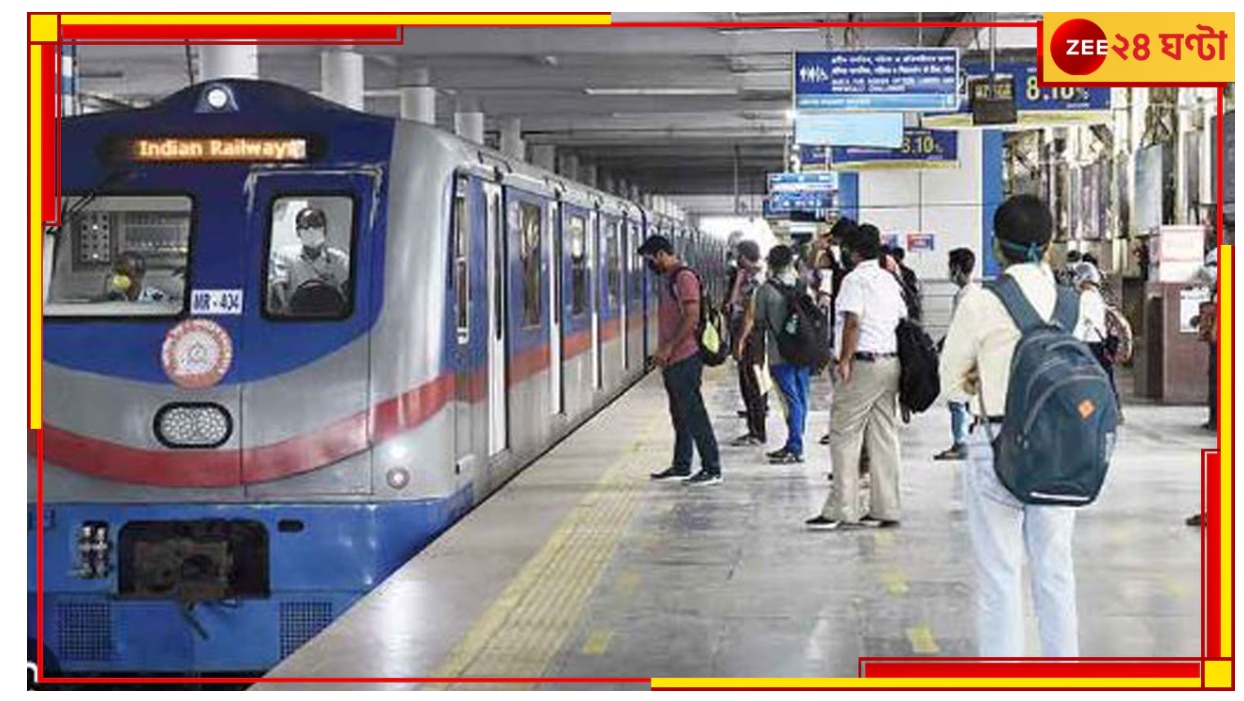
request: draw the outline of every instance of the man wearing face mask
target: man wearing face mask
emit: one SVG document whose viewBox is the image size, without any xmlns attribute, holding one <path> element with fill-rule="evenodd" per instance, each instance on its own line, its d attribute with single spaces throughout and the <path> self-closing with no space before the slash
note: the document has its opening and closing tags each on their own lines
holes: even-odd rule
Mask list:
<svg viewBox="0 0 1244 701">
<path fill-rule="evenodd" d="M 952 320 L 961 300 L 970 289 L 974 289 L 979 286 L 973 284 L 971 279 L 976 260 L 974 252 L 967 248 L 956 248 L 950 252 L 948 261 L 950 278 L 957 288 L 952 303 Z M 951 401 L 948 405 L 951 416 L 952 438 L 952 447 L 934 456 L 934 460 L 964 460 L 967 456 L 968 426 L 970 422 L 968 403 Z"/>
<path fill-rule="evenodd" d="M 349 273 L 349 254 L 327 244 L 327 219 L 324 211 L 311 205 L 301 210 L 295 218 L 295 231 L 300 241 L 300 245 L 283 247 L 274 251 L 269 282 L 269 310 L 280 313 L 289 313 L 291 298 L 301 287 L 310 283 L 321 283 L 335 289 L 345 299 Z"/>
</svg>

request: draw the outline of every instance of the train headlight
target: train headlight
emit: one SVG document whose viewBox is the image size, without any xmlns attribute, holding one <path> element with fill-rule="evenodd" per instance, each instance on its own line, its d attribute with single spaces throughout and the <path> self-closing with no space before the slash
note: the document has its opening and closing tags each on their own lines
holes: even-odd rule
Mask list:
<svg viewBox="0 0 1244 701">
<path fill-rule="evenodd" d="M 232 420 L 227 410 L 217 404 L 205 403 L 179 403 L 164 406 L 157 412 L 155 420 L 155 433 L 160 442 L 169 447 L 182 448 L 213 448 L 224 444 L 232 433 Z"/>
<path fill-rule="evenodd" d="M 207 91 L 206 96 L 207 103 L 213 108 L 218 110 L 223 108 L 229 104 L 229 94 L 225 89 L 219 86 L 214 86 Z"/>
</svg>

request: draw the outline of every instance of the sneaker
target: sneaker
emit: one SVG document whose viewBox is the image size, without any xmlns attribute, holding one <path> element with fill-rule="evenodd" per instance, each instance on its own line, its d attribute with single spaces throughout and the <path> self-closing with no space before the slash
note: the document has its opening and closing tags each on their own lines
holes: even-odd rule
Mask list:
<svg viewBox="0 0 1244 701">
<path fill-rule="evenodd" d="M 1216 422 L 1207 421 L 1201 425 L 1201 429 L 1212 432 L 1216 432 L 1217 428 Z"/>
<path fill-rule="evenodd" d="M 764 444 L 765 440 L 751 434 L 747 434 L 731 440 L 730 445 L 738 447 L 760 446 Z"/>
<path fill-rule="evenodd" d="M 865 516 L 859 521 L 859 525 L 872 528 L 888 528 L 898 526 L 899 521 L 895 520 L 887 520 L 879 519 L 869 516 Z"/>
<path fill-rule="evenodd" d="M 748 411 L 745 409 L 741 410 L 737 410 L 736 413 L 739 418 L 747 418 L 748 416 Z"/>
<path fill-rule="evenodd" d="M 682 479 L 690 477 L 691 473 L 689 469 L 683 469 L 675 467 L 670 467 L 663 471 L 658 473 L 650 473 L 651 480 L 665 480 L 678 478 Z"/>
<path fill-rule="evenodd" d="M 1186 519 L 1185 523 L 1189 526 L 1196 527 L 1201 527 L 1203 524 L 1203 514 L 1198 513 Z"/>
<path fill-rule="evenodd" d="M 804 462 L 803 456 L 786 451 L 781 451 L 780 453 L 772 456 L 769 459 L 770 464 L 796 464 Z"/>
<path fill-rule="evenodd" d="M 933 459 L 938 461 L 955 460 L 962 460 L 966 459 L 967 455 L 966 447 L 961 444 L 956 444 L 950 448 L 935 455 Z"/>
<path fill-rule="evenodd" d="M 703 470 L 701 470 L 694 475 L 683 480 L 683 484 L 694 486 L 704 486 L 721 484 L 723 480 L 720 473 L 709 473 Z"/>
<path fill-rule="evenodd" d="M 823 516 L 818 516 L 805 521 L 806 527 L 810 530 L 836 530 L 842 525 L 841 521 L 829 519 Z"/>
<path fill-rule="evenodd" d="M 789 453 L 788 452 L 785 447 L 778 450 L 765 453 L 766 458 L 773 459 L 781 457 Z"/>
<path fill-rule="evenodd" d="M 827 446 L 830 445 L 831 438 L 831 434 L 826 434 L 820 438 L 818 442 L 821 445 Z"/>
</svg>

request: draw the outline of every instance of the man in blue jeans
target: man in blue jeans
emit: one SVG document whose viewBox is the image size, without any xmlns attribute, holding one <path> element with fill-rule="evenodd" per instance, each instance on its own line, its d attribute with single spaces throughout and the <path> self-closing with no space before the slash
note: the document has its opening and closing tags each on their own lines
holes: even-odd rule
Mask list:
<svg viewBox="0 0 1244 701">
<path fill-rule="evenodd" d="M 975 253 L 969 248 L 957 248 L 950 251 L 948 264 L 950 278 L 957 288 L 952 303 L 952 321 L 960 302 L 969 290 L 977 288 L 972 279 L 975 263 Z M 967 455 L 968 426 L 970 422 L 969 406 L 965 403 L 952 401 L 948 403 L 951 420 L 952 447 L 934 456 L 934 460 L 965 460 Z"/>
<path fill-rule="evenodd" d="M 744 334 L 750 333 L 753 325 L 764 332 L 766 355 L 772 377 L 780 392 L 785 405 L 788 434 L 783 448 L 766 454 L 772 464 L 803 463 L 803 435 L 807 417 L 810 376 L 810 367 L 793 365 L 782 357 L 777 340 L 777 331 L 786 323 L 789 313 L 785 294 L 807 294 L 806 288 L 793 267 L 794 250 L 784 245 L 777 245 L 768 252 L 769 280 L 754 294 L 752 322 L 744 325 Z"/>
<path fill-rule="evenodd" d="M 1026 556 L 1043 657 L 1078 657 L 1078 624 L 1072 543 L 1076 511 L 1070 507 L 1022 504 L 997 479 L 987 424 L 1000 424 L 1005 411 L 1012 357 L 1021 333 L 996 295 L 978 288 L 964 295 L 947 333 L 940 364 L 941 393 L 953 401 L 969 401 L 979 421 L 969 436 L 963 495 L 977 578 L 977 620 L 979 655 L 985 657 L 1016 657 L 1025 655 L 1024 561 Z M 994 213 L 995 255 L 1043 320 L 1052 318 L 1056 300 L 1055 274 L 1046 262 L 1053 224 L 1047 205 L 1032 195 L 1015 195 L 1003 203 Z"/>
<path fill-rule="evenodd" d="M 653 480 L 683 479 L 684 483 L 695 486 L 720 484 L 722 480 L 718 446 L 701 394 L 701 383 L 703 366 L 696 334 L 699 323 L 703 291 L 696 273 L 679 260 L 670 241 L 663 236 L 655 235 L 647 238 L 638 251 L 651 271 L 659 276 L 658 334 L 660 343 L 653 357 L 655 364 L 660 367 L 669 401 L 669 409 L 676 436 L 672 465 L 663 471 L 651 474 Z M 691 475 L 692 444 L 700 454 L 701 471 Z"/>
</svg>

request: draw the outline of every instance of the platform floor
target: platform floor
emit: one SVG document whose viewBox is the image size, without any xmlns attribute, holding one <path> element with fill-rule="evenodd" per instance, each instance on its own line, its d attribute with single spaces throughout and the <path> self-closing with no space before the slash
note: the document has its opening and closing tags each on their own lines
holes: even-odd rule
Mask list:
<svg viewBox="0 0 1244 701">
<path fill-rule="evenodd" d="M 732 366 L 707 374 L 705 392 L 723 452 L 724 484 L 697 488 L 649 481 L 648 472 L 666 467 L 673 439 L 659 376 L 651 375 L 487 501 L 269 675 L 273 677 L 745 677 L 856 676 L 859 656 L 976 655 L 970 551 L 961 494 L 960 463 L 933 462 L 930 456 L 949 445 L 947 412 L 937 407 L 903 428 L 902 522 L 898 529 L 807 532 L 802 521 L 817 513 L 828 491 L 829 449 L 815 444 L 828 425 L 829 384 L 816 379 L 805 464 L 770 467 L 759 449 L 724 447 L 743 428 Z M 1076 535 L 1082 656 L 1199 656 L 1200 532 L 1182 523 L 1199 505 L 1199 450 L 1215 446 L 1215 436 L 1200 429 L 1204 408 L 1130 404 L 1108 486 L 1097 504 L 1080 512 Z M 769 418 L 771 444 L 786 436 L 776 409 Z M 1029 619 L 1029 648 L 1036 655 L 1035 621 Z"/>
</svg>

